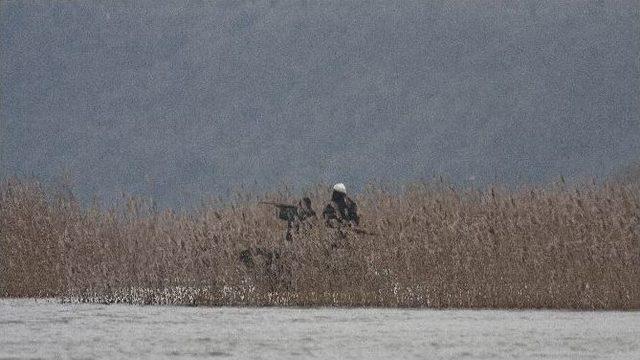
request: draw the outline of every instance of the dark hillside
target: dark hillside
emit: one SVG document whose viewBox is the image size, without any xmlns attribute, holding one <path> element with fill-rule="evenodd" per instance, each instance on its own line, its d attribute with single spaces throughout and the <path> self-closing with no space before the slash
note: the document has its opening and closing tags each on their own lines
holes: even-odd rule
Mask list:
<svg viewBox="0 0 640 360">
<path fill-rule="evenodd" d="M 567 178 L 601 177 L 640 156 L 640 7 L 637 1 L 549 2 L 528 1 L 513 5 L 489 2 L 339 1 L 319 4 L 305 1 L 200 2 L 162 4 L 136 1 L 129 4 L 0 2 L 1 70 L 0 177 L 15 175 L 51 179 L 65 170 L 71 173 L 80 192 L 110 199 L 119 191 L 151 195 L 167 204 L 176 204 L 208 193 L 223 194 L 239 184 L 272 188 L 281 182 L 302 185 L 341 180 L 356 188 L 373 179 L 405 182 L 447 173 L 455 182 L 495 182 L 515 184 L 546 181 L 563 175 Z"/>
</svg>

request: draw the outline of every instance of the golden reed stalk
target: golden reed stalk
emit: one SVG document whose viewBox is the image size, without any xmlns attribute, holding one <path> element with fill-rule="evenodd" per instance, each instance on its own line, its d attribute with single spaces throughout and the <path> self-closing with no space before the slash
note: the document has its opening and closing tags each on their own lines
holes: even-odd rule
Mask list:
<svg viewBox="0 0 640 360">
<path fill-rule="evenodd" d="M 348 233 L 343 237 L 319 225 L 287 242 L 284 238 L 285 224 L 276 219 L 274 209 L 257 205 L 257 200 L 294 201 L 289 194 L 271 194 L 249 201 L 204 206 L 188 212 L 156 211 L 149 202 L 129 197 L 121 207 L 103 210 L 96 206 L 84 208 L 70 195 L 49 195 L 37 181 L 8 180 L 0 185 L 0 296 L 19 297 L 57 296 L 70 301 L 114 302 L 161 304 L 326 306 L 368 306 L 462 308 L 640 309 L 640 192 L 637 186 L 619 185 L 538 188 L 510 191 L 494 188 L 487 191 L 454 189 L 441 184 L 417 184 L 397 193 L 370 187 L 357 197 L 365 228 L 379 234 L 375 236 Z M 309 193 L 318 212 L 328 195 L 318 187 Z M 240 254 L 248 248 L 253 255 L 251 265 L 240 262 Z"/>
</svg>

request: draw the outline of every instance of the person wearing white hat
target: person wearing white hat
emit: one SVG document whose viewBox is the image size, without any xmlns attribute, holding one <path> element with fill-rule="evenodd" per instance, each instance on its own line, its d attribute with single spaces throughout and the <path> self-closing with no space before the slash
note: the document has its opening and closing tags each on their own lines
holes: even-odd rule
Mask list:
<svg viewBox="0 0 640 360">
<path fill-rule="evenodd" d="M 324 209 L 322 214 L 326 225 L 330 227 L 339 227 L 343 225 L 354 226 L 352 225 L 359 226 L 359 217 L 357 213 L 357 206 L 355 202 L 346 195 L 346 186 L 342 183 L 336 183 L 332 189 L 332 196 L 331 200 Z"/>
</svg>

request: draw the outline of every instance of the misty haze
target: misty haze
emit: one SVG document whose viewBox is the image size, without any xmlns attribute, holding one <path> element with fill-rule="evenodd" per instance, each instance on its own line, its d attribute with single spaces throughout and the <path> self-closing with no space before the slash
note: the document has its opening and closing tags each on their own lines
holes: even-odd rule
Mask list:
<svg viewBox="0 0 640 360">
<path fill-rule="evenodd" d="M 317 3 L 312 1 L 229 1 L 161 3 L 136 1 L 128 4 L 61 2 L 5 2 L 1 3 L 1 141 L 0 176 L 32 177 L 53 183 L 66 173 L 82 196 L 111 200 L 121 192 L 152 197 L 165 205 L 189 204 L 207 195 L 225 196 L 235 189 L 270 191 L 283 184 L 304 188 L 314 184 L 343 181 L 356 191 L 369 181 L 402 184 L 441 176 L 463 185 L 548 183 L 563 177 L 571 181 L 601 179 L 640 158 L 640 12 L 637 1 L 550 2 L 524 1 L 513 4 L 499 2 L 341 1 Z"/>
<path fill-rule="evenodd" d="M 279 359 L 318 358 L 640 359 L 640 4 L 639 0 L 549 1 L 362 1 L 255 0 L 109 1 L 0 0 L 0 358 L 176 358 L 215 357 Z"/>
</svg>

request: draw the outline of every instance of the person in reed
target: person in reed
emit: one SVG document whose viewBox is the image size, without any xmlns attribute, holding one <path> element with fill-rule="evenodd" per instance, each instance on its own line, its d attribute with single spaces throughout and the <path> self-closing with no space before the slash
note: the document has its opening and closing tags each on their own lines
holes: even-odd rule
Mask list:
<svg viewBox="0 0 640 360">
<path fill-rule="evenodd" d="M 312 207 L 310 198 L 305 197 L 299 201 L 297 205 L 293 205 L 282 203 L 265 201 L 259 202 L 262 204 L 274 206 L 278 209 L 278 218 L 287 222 L 287 227 L 286 240 L 291 241 L 294 234 L 298 234 L 301 229 L 309 229 L 312 227 L 312 223 L 317 217 L 315 212 Z"/>
<path fill-rule="evenodd" d="M 278 209 L 278 218 L 287 222 L 287 231 L 285 239 L 292 242 L 294 234 L 298 234 L 302 230 L 308 230 L 313 226 L 312 222 L 318 217 L 312 207 L 311 198 L 305 197 L 299 201 L 297 205 L 291 205 L 283 203 L 265 201 L 259 202 L 262 204 L 274 206 Z M 256 248 L 243 250 L 240 254 L 239 258 L 242 263 L 248 267 L 253 267 L 255 263 L 254 259 L 261 256 L 268 269 L 272 268 L 272 265 L 276 263 L 280 257 L 279 249 L 268 250 L 257 246 Z"/>
<path fill-rule="evenodd" d="M 312 225 L 312 221 L 317 218 L 316 212 L 312 209 L 311 200 L 309 197 L 304 197 L 298 204 L 297 209 L 297 216 L 295 220 L 292 225 L 292 229 L 293 227 L 297 233 L 301 229 L 309 229 Z"/>
<path fill-rule="evenodd" d="M 354 227 L 359 226 L 359 217 L 357 211 L 357 204 L 350 198 L 346 195 L 346 186 L 342 183 L 336 183 L 332 189 L 332 197 L 330 202 L 325 207 L 322 213 L 326 226 L 333 228 L 341 228 L 345 226 Z"/>
<path fill-rule="evenodd" d="M 286 240 L 291 241 L 294 234 L 298 234 L 301 230 L 306 230 L 312 228 L 312 221 L 317 218 L 316 213 L 312 207 L 310 198 L 304 197 L 297 205 L 294 210 L 293 216 L 287 222 L 287 227 Z"/>
</svg>

